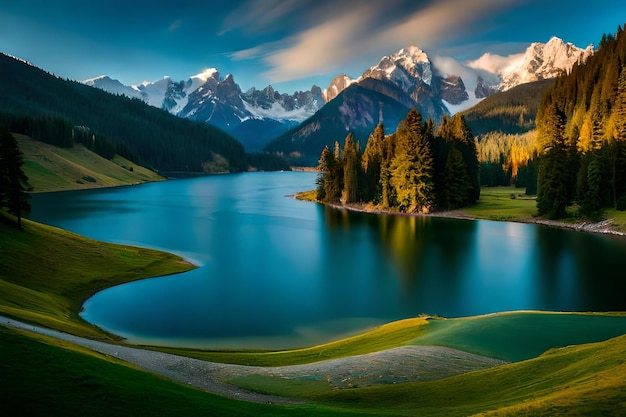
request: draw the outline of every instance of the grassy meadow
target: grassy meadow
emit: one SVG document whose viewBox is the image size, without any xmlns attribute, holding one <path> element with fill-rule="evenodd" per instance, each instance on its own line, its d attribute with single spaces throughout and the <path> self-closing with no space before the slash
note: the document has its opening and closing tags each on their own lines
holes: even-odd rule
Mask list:
<svg viewBox="0 0 626 417">
<path fill-rule="evenodd" d="M 13 134 L 17 140 L 24 159 L 23 169 L 28 178 L 34 192 L 42 192 L 106 187 L 135 184 L 142 182 L 164 180 L 159 174 L 133 163 L 118 155 L 110 160 L 101 157 L 81 145 L 77 145 L 67 149 L 58 147 L 41 142 L 19 134 Z"/>
</svg>

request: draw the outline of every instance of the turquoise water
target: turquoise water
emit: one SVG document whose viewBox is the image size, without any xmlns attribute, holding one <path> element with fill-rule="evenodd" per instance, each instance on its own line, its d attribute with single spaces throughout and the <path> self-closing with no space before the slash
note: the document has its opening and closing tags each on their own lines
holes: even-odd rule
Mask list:
<svg viewBox="0 0 626 417">
<path fill-rule="evenodd" d="M 210 347 L 291 347 L 323 342 L 386 322 L 424 313 L 455 317 L 524 309 L 563 311 L 626 311 L 626 239 L 514 223 L 354 213 L 296 200 L 286 195 L 315 187 L 315 173 L 277 172 L 212 176 L 107 189 L 33 195 L 31 218 L 101 240 L 157 248 L 180 254 L 200 266 L 188 273 L 130 283 L 104 290 L 85 302 L 82 318 L 134 342 Z"/>
</svg>

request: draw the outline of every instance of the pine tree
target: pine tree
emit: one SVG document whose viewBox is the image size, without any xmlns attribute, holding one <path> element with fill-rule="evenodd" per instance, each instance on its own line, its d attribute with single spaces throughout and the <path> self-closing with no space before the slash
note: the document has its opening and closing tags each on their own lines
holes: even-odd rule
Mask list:
<svg viewBox="0 0 626 417">
<path fill-rule="evenodd" d="M 383 125 L 379 123 L 372 134 L 368 139 L 362 159 L 362 166 L 365 173 L 365 188 L 366 190 L 365 199 L 377 202 L 381 199 L 381 172 L 383 157 L 383 153 L 384 129 Z"/>
<path fill-rule="evenodd" d="M 540 133 L 544 147 L 539 161 L 537 191 L 537 207 L 540 215 L 547 215 L 551 218 L 564 217 L 565 209 L 571 198 L 571 192 L 572 188 L 570 170 L 568 163 L 568 154 L 565 142 L 564 132 L 565 128 L 565 116 L 555 103 L 547 108 Z"/>
<path fill-rule="evenodd" d="M 380 179 L 381 195 L 381 204 L 383 208 L 388 208 L 395 204 L 395 194 L 391 182 L 391 163 L 395 153 L 396 147 L 397 135 L 395 132 L 383 141 Z"/>
<path fill-rule="evenodd" d="M 416 109 L 411 109 L 404 121 L 401 122 L 396 133 L 397 141 L 395 153 L 390 166 L 390 183 L 395 191 L 398 204 L 401 210 L 409 212 L 414 212 L 418 211 L 427 212 L 431 210 L 434 199 L 434 187 L 433 183 L 434 165 L 431 144 L 424 132 L 421 115 Z"/>
<path fill-rule="evenodd" d="M 357 152 L 353 134 L 349 133 L 345 140 L 343 156 L 343 189 L 341 201 L 346 204 L 355 202 L 359 200 L 359 188 L 358 179 L 359 175 L 358 168 L 359 168 Z"/>
<path fill-rule="evenodd" d="M 18 228 L 21 228 L 21 222 L 22 216 L 30 211 L 30 206 L 28 202 L 28 196 L 26 192 L 30 187 L 27 177 L 21 169 L 23 163 L 22 156 L 15 138 L 4 127 L 0 127 L 0 208 L 4 207 L 8 208 L 9 212 L 16 216 Z"/>
<path fill-rule="evenodd" d="M 334 153 L 326 146 L 322 151 L 317 168 L 319 172 L 318 177 L 316 180 L 317 188 L 317 200 L 324 202 L 339 202 L 343 187 L 343 170 L 341 161 L 336 159 Z"/>
<path fill-rule="evenodd" d="M 469 191 L 472 187 L 468 172 L 467 166 L 460 150 L 453 148 L 449 151 L 444 170 L 444 183 L 445 187 L 443 191 L 443 204 L 445 209 L 453 209 L 461 207 L 467 204 L 470 195 Z"/>
</svg>

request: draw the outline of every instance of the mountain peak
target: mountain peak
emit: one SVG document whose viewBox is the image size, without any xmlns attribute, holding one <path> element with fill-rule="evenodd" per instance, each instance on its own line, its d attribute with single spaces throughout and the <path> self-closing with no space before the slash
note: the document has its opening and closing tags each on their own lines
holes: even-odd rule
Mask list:
<svg viewBox="0 0 626 417">
<path fill-rule="evenodd" d="M 553 37 L 546 43 L 535 42 L 531 44 L 524 53 L 522 59 L 502 72 L 502 89 L 507 90 L 519 84 L 553 78 L 563 73 L 569 72 L 574 64 L 580 61 L 584 62 L 589 56 L 593 54 L 593 47 L 591 44 L 585 49 L 577 47 L 571 43 L 567 43 L 557 37 Z"/>
<path fill-rule="evenodd" d="M 427 54 L 423 50 L 416 46 L 410 44 L 406 49 L 402 49 L 395 55 L 399 56 L 403 56 L 411 58 L 414 62 L 429 62 L 429 58 Z"/>
<path fill-rule="evenodd" d="M 412 90 L 417 83 L 422 83 L 430 85 L 433 77 L 433 72 L 431 62 L 426 53 L 416 46 L 410 46 L 390 56 L 383 56 L 377 65 L 364 72 L 358 81 L 368 78 L 391 81 L 405 91 Z"/>
</svg>

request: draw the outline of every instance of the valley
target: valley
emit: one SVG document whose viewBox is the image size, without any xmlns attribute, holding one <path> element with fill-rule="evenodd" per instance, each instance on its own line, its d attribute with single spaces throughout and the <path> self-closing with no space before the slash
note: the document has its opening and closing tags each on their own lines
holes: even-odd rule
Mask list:
<svg viewBox="0 0 626 417">
<path fill-rule="evenodd" d="M 454 416 L 619 416 L 626 405 L 626 280 L 626 45 L 626 34 L 615 17 L 626 14 L 626 6 L 614 0 L 605 4 L 464 2 L 455 0 L 370 2 L 261 2 L 239 0 L 222 4 L 198 2 L 142 5 L 131 2 L 81 5 L 17 2 L 3 6 L 3 26 L 12 37 L 0 39 L 0 395 L 3 414 L 21 416 Z"/>
</svg>

